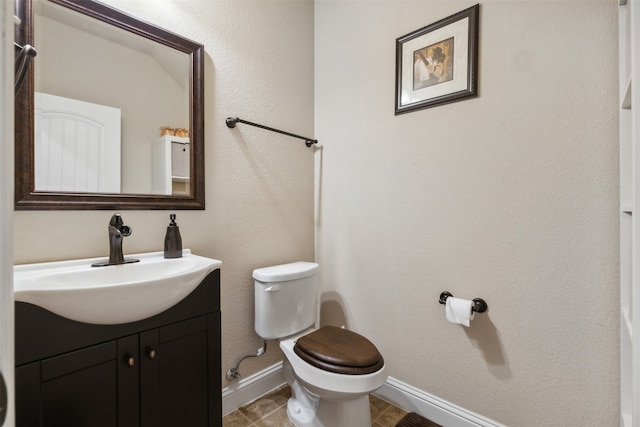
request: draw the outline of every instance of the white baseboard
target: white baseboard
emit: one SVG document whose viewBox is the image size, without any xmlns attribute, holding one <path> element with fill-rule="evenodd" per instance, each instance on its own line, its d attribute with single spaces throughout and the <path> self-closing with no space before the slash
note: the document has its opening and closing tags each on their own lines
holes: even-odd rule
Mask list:
<svg viewBox="0 0 640 427">
<path fill-rule="evenodd" d="M 244 405 L 251 402 L 286 383 L 282 370 L 282 361 L 251 376 L 241 380 L 227 387 L 222 390 L 222 413 L 226 415 Z"/>
<path fill-rule="evenodd" d="M 409 412 L 415 412 L 443 426 L 450 427 L 506 427 L 506 426 L 474 413 L 402 382 L 390 376 L 384 385 L 373 394 Z M 222 390 L 222 404 L 223 414 L 225 415 L 253 401 L 286 383 L 282 371 L 282 361 L 265 369 Z"/>
<path fill-rule="evenodd" d="M 390 376 L 384 385 L 373 394 L 389 402 L 410 412 L 414 412 L 443 426 L 450 427 L 506 427 L 506 426 L 460 407 L 452 403 L 418 389 L 400 381 Z"/>
</svg>

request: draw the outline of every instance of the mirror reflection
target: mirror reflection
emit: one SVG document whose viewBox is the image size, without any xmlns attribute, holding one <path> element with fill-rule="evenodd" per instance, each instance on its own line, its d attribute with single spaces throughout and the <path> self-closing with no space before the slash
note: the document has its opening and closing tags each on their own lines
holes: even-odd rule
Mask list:
<svg viewBox="0 0 640 427">
<path fill-rule="evenodd" d="M 189 82 L 190 59 L 188 54 L 44 0 L 35 0 L 34 17 L 34 45 L 38 50 L 34 78 L 34 135 L 35 191 L 142 194 L 189 194 Z"/>
<path fill-rule="evenodd" d="M 16 0 L 15 13 L 21 23 L 15 27 L 16 58 L 21 59 L 21 46 L 34 45 L 39 55 L 28 64 L 22 85 L 16 87 L 15 112 L 15 210 L 102 209 L 114 210 L 135 209 L 204 209 L 204 46 L 94 0 Z"/>
</svg>

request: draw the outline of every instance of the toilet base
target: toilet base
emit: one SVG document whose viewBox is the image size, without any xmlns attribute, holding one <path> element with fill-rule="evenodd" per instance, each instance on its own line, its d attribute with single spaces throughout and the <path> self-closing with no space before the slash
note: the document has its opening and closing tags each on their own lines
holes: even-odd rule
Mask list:
<svg viewBox="0 0 640 427">
<path fill-rule="evenodd" d="M 308 406 L 302 404 L 306 398 L 299 399 L 292 391 L 293 397 L 290 398 L 287 405 L 287 413 L 290 421 L 297 427 L 371 427 L 371 422 L 369 400 L 369 396 L 365 395 L 354 399 L 346 400 L 333 400 L 314 398 L 314 405 Z"/>
</svg>

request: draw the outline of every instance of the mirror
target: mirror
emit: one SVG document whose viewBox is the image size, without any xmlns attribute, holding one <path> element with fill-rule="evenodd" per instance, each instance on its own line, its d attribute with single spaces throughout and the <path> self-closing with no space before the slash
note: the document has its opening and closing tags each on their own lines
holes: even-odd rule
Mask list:
<svg viewBox="0 0 640 427">
<path fill-rule="evenodd" d="M 32 44 L 39 53 L 30 63 L 27 75 L 16 96 L 15 157 L 15 206 L 17 210 L 56 209 L 204 209 L 203 46 L 97 2 L 86 0 L 16 0 L 16 13 L 23 23 L 16 27 L 16 40 L 19 45 Z"/>
</svg>

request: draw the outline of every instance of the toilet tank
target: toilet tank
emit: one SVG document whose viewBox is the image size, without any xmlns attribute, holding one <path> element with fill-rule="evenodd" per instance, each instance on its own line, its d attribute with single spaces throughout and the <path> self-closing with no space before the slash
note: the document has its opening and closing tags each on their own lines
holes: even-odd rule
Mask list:
<svg viewBox="0 0 640 427">
<path fill-rule="evenodd" d="M 304 330 L 314 325 L 317 311 L 317 296 L 316 273 L 319 268 L 319 264 L 308 262 L 296 262 L 257 269 L 253 271 L 255 297 L 255 332 L 264 339 L 273 339 L 282 338 Z"/>
</svg>

